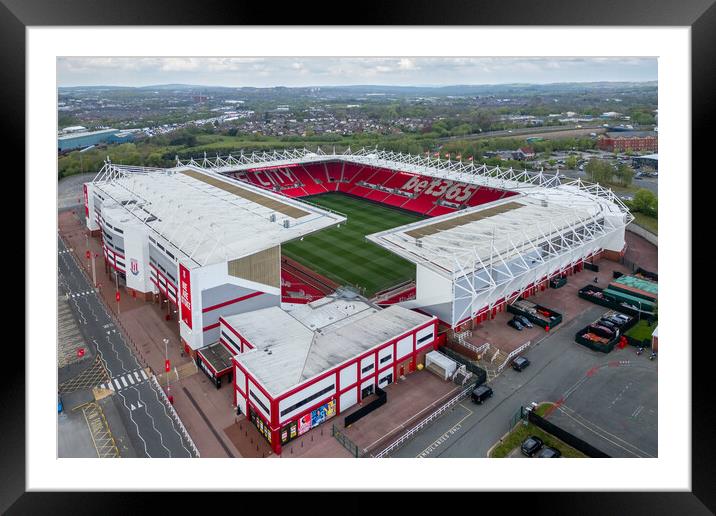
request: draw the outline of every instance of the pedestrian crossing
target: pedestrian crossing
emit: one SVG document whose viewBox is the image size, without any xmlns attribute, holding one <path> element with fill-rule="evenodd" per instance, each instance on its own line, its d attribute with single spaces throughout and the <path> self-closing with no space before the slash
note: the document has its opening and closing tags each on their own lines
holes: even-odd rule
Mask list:
<svg viewBox="0 0 716 516">
<path fill-rule="evenodd" d="M 131 387 L 140 384 L 149 380 L 149 377 L 143 369 L 139 369 L 130 372 L 123 375 L 112 378 L 107 382 L 100 385 L 101 388 L 110 390 L 117 392 L 129 387 Z"/>
</svg>

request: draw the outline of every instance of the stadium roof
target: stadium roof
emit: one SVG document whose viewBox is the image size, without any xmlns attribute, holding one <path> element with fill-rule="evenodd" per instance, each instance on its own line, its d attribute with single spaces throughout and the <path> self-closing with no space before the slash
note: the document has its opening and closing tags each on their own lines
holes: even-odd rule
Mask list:
<svg viewBox="0 0 716 516">
<path fill-rule="evenodd" d="M 257 349 L 253 351 L 236 356 L 236 360 L 246 367 L 273 396 L 277 395 L 376 346 L 429 321 L 431 317 L 394 305 L 382 310 L 358 297 L 346 298 L 339 293 L 299 307 L 289 311 L 274 307 L 223 318 Z"/>
<path fill-rule="evenodd" d="M 367 236 L 368 239 L 415 263 L 420 263 L 443 275 L 451 277 L 458 273 L 487 268 L 497 264 L 506 264 L 515 259 L 519 260 L 539 251 L 540 245 L 551 241 L 557 235 L 581 224 L 594 223 L 593 213 L 584 208 L 567 206 L 555 203 L 537 201 L 526 197 L 511 197 L 507 199 L 482 205 L 471 209 L 426 220 Z"/>
<path fill-rule="evenodd" d="M 537 172 L 520 171 L 459 161 L 444 160 L 433 157 L 367 149 L 353 152 L 349 149 L 342 153 L 297 149 L 211 158 L 200 160 L 177 161 L 178 165 L 189 165 L 221 174 L 234 171 L 338 160 L 512 191 L 518 194 L 507 199 L 449 214 L 368 236 L 370 240 L 413 262 L 424 264 L 440 274 L 452 277 L 480 269 L 489 270 L 490 282 L 500 282 L 494 277 L 501 274 L 492 267 L 502 267 L 504 275 L 512 274 L 515 265 L 528 268 L 535 261 L 545 261 L 587 241 L 626 225 L 633 219 L 624 203 L 609 189 L 577 179 Z M 437 224 L 455 226 L 417 239 L 409 231 L 436 229 Z M 495 214 L 495 209 L 507 211 Z"/>
<path fill-rule="evenodd" d="M 296 200 L 292 200 L 212 172 L 189 166 L 166 169 L 121 166 L 107 162 L 92 183 L 105 196 L 104 207 L 122 209 L 195 263 L 201 266 L 244 257 L 345 221 L 344 216 Z"/>
</svg>

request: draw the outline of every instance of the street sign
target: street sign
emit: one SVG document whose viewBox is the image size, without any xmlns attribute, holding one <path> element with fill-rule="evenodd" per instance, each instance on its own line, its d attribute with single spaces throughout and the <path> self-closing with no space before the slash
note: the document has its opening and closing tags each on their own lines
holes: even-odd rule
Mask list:
<svg viewBox="0 0 716 516">
<path fill-rule="evenodd" d="M 167 373 L 170 372 L 171 368 L 170 364 L 170 360 L 166 359 L 168 360 L 165 360 L 165 370 Z"/>
</svg>

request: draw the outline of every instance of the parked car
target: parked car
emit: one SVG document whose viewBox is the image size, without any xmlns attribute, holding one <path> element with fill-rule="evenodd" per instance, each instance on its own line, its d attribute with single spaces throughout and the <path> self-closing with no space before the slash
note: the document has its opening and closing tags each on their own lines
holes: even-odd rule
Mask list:
<svg viewBox="0 0 716 516">
<path fill-rule="evenodd" d="M 512 327 L 522 332 L 523 326 L 519 321 L 514 318 L 513 318 L 509 320 L 507 324 Z"/>
<path fill-rule="evenodd" d="M 521 453 L 528 457 L 533 457 L 542 447 L 544 443 L 539 437 L 535 436 L 530 436 L 524 440 L 521 445 Z"/>
<path fill-rule="evenodd" d="M 483 384 L 474 389 L 471 395 L 471 398 L 474 403 L 481 404 L 487 399 L 493 395 L 493 391 L 491 387 Z"/>
<path fill-rule="evenodd" d="M 519 372 L 523 370 L 525 368 L 530 365 L 530 361 L 526 358 L 521 356 L 517 356 L 512 362 L 511 366 L 514 370 Z"/>
<path fill-rule="evenodd" d="M 619 327 L 613 322 L 605 318 L 603 318 L 598 321 L 598 324 L 604 326 L 613 331 Z"/>
<path fill-rule="evenodd" d="M 537 453 L 535 456 L 537 458 L 558 458 L 562 455 L 560 451 L 554 448 L 547 446 L 543 446 Z"/>
<path fill-rule="evenodd" d="M 518 320 L 523 326 L 529 328 L 533 328 L 533 324 L 527 317 L 520 315 L 515 315 L 515 317 L 514 318 Z"/>
</svg>

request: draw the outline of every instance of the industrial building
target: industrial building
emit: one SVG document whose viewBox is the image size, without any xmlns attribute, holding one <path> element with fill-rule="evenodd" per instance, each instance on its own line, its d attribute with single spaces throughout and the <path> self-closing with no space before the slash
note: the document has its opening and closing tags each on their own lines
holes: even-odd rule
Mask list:
<svg viewBox="0 0 716 516">
<path fill-rule="evenodd" d="M 69 132 L 58 137 L 58 152 L 64 152 L 84 148 L 103 143 L 125 143 L 132 142 L 134 139 L 132 132 L 119 130 L 110 128 L 96 131 Z"/>
<path fill-rule="evenodd" d="M 424 364 L 425 354 L 433 350 L 437 333 L 438 319 L 398 306 L 382 309 L 349 291 L 340 291 L 334 295 L 286 310 L 276 306 L 221 318 L 220 342 L 234 355 L 234 398 L 238 411 L 252 421 L 278 454 L 286 443 L 371 396 L 377 387 L 383 388 Z"/>
</svg>

